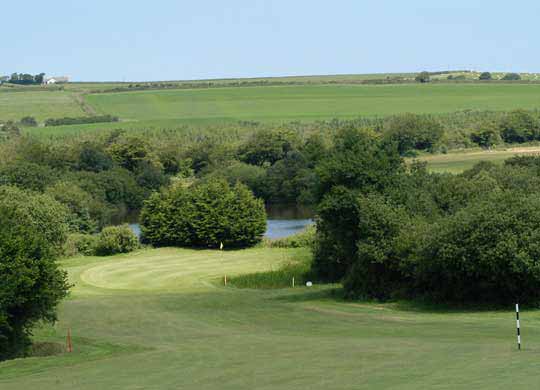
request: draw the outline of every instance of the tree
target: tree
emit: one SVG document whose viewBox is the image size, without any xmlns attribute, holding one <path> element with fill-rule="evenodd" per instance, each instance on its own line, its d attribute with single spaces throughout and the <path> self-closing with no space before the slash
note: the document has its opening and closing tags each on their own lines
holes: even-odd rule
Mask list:
<svg viewBox="0 0 540 390">
<path fill-rule="evenodd" d="M 61 181 L 46 189 L 46 193 L 69 209 L 70 213 L 68 217 L 68 224 L 72 232 L 89 233 L 94 233 L 98 227 L 98 222 L 92 218 L 92 209 L 94 201 L 91 195 L 79 187 L 74 182 Z"/>
<path fill-rule="evenodd" d="M 369 131 L 350 128 L 345 128 L 336 136 L 335 145 L 317 165 L 315 169 L 318 183 L 318 198 L 320 199 L 335 186 L 341 186 L 353 189 L 359 189 L 364 192 L 371 191 L 380 191 L 393 184 L 397 174 L 403 170 L 404 166 L 396 145 L 380 139 Z"/>
<path fill-rule="evenodd" d="M 56 318 L 56 308 L 61 299 L 66 296 L 68 289 L 66 273 L 60 270 L 55 261 L 66 239 L 67 231 L 66 217 L 67 211 L 62 205 L 45 195 L 36 195 L 11 187 L 0 187 L 0 360 L 17 357 L 25 355 L 30 344 L 30 336 L 33 325 L 40 320 L 53 322 Z"/>
<path fill-rule="evenodd" d="M 486 81 L 488 80 L 492 80 L 492 76 L 490 72 L 484 72 L 480 74 L 479 79 L 480 80 Z"/>
<path fill-rule="evenodd" d="M 521 75 L 517 73 L 508 73 L 503 76 L 502 80 L 509 81 L 516 81 L 521 80 Z"/>
<path fill-rule="evenodd" d="M 87 171 L 98 172 L 108 170 L 112 168 L 113 162 L 111 158 L 103 149 L 100 145 L 94 143 L 88 142 L 84 142 L 80 147 L 78 162 L 78 169 Z"/>
<path fill-rule="evenodd" d="M 502 117 L 499 126 L 501 135 L 505 142 L 511 143 L 514 142 L 525 142 L 540 138 L 540 120 L 528 111 L 519 109 L 509 112 Z"/>
<path fill-rule="evenodd" d="M 264 129 L 255 133 L 248 139 L 246 143 L 239 148 L 238 156 L 240 160 L 249 164 L 262 166 L 265 165 L 271 165 L 285 157 L 286 154 L 296 148 L 299 142 L 295 133 L 285 130 L 270 130 Z"/>
<path fill-rule="evenodd" d="M 534 302 L 540 299 L 539 248 L 538 243 L 540 239 L 540 201 L 537 195 L 523 196 L 513 190 L 493 195 L 473 203 L 452 216 L 433 226 L 423 239 L 418 241 L 422 244 L 411 264 L 415 275 L 416 293 L 427 295 L 436 301 L 513 303 L 518 302 Z"/>
<path fill-rule="evenodd" d="M 403 155 L 412 150 L 424 150 L 433 151 L 435 145 L 440 142 L 444 134 L 444 130 L 440 122 L 433 118 L 428 116 L 409 113 L 393 116 L 390 121 L 386 124 L 385 131 L 385 137 L 391 141 L 396 142 L 400 154 Z"/>
<path fill-rule="evenodd" d="M 23 161 L 14 161 L 0 169 L 0 185 L 13 185 L 20 188 L 43 192 L 45 188 L 55 182 L 58 175 L 56 171 L 47 166 Z"/>
<path fill-rule="evenodd" d="M 139 243 L 138 239 L 128 225 L 124 225 L 120 226 L 110 226 L 103 229 L 97 237 L 94 248 L 95 254 L 99 256 L 107 256 L 122 253 L 132 252 L 139 247 Z"/>
<path fill-rule="evenodd" d="M 221 242 L 227 247 L 246 247 L 251 246 L 259 242 L 266 229 L 266 215 L 263 202 L 255 198 L 252 193 L 245 185 L 238 183 L 232 187 L 224 179 L 211 179 L 207 181 L 198 183 L 187 188 L 177 185 L 161 193 L 155 193 L 145 202 L 141 215 L 141 229 L 144 240 L 156 246 L 162 246 L 166 245 L 196 247 L 207 247 L 218 248 Z"/>
<path fill-rule="evenodd" d="M 20 124 L 24 126 L 32 127 L 36 127 L 38 124 L 35 118 L 30 116 L 25 116 L 27 117 L 23 117 L 20 121 Z"/>
<path fill-rule="evenodd" d="M 115 161 L 124 168 L 130 171 L 135 171 L 139 164 L 144 161 L 150 161 L 154 157 L 150 155 L 150 146 L 147 141 L 135 136 L 129 136 L 127 137 L 121 137 L 109 147 L 109 152 L 113 159 Z"/>
<path fill-rule="evenodd" d="M 427 83 L 431 81 L 429 72 L 425 71 L 422 71 L 424 72 L 420 72 L 415 78 L 415 81 L 422 83 Z"/>
<path fill-rule="evenodd" d="M 471 140 L 480 146 L 489 149 L 501 141 L 501 138 L 499 130 L 494 124 L 485 124 L 479 129 L 471 134 Z"/>
</svg>

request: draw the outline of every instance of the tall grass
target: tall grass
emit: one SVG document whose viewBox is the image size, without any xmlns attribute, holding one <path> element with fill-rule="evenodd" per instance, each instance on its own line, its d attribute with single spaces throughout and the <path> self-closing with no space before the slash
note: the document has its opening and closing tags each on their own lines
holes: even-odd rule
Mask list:
<svg viewBox="0 0 540 390">
<path fill-rule="evenodd" d="M 302 285 L 311 279 L 311 265 L 312 257 L 310 252 L 297 255 L 294 259 L 287 263 L 282 265 L 278 269 L 263 272 L 259 272 L 237 276 L 230 279 L 230 284 L 238 288 L 266 289 L 270 289 L 292 287 L 292 282 L 294 277 L 295 285 Z M 294 248 L 311 247 L 313 243 L 315 235 L 315 227 L 311 226 L 303 231 L 292 236 L 280 239 L 272 240 L 265 240 L 262 245 L 266 247 L 275 248 Z"/>
</svg>

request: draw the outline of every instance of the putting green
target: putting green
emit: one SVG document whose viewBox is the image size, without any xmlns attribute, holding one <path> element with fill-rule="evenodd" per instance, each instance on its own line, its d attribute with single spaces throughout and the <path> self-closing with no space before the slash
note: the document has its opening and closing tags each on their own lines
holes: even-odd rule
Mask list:
<svg viewBox="0 0 540 390">
<path fill-rule="evenodd" d="M 80 273 L 80 279 L 84 284 L 105 289 L 153 291 L 178 290 L 215 287 L 212 283 L 227 276 L 275 269 L 283 263 L 293 260 L 291 256 L 296 252 L 279 249 L 255 249 L 236 251 L 198 250 L 200 251 L 165 248 L 158 252 L 154 251 L 145 251 L 116 258 L 115 261 L 95 264 Z"/>
</svg>

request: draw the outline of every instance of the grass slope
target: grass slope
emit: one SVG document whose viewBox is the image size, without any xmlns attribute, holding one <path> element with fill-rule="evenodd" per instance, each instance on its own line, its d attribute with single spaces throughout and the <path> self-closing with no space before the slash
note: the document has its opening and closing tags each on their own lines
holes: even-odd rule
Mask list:
<svg viewBox="0 0 540 390">
<path fill-rule="evenodd" d="M 192 120 L 213 119 L 257 120 L 262 121 L 311 120 L 337 118 L 351 118 L 362 116 L 388 115 L 403 112 L 438 113 L 469 109 L 509 110 L 515 108 L 536 108 L 540 106 L 540 85 L 500 84 L 435 84 L 429 85 L 408 84 L 404 85 L 339 85 L 285 86 L 148 91 L 86 95 L 87 102 L 99 112 L 116 115 L 125 120 L 174 119 Z"/>
<path fill-rule="evenodd" d="M 59 321 L 55 327 L 44 327 L 36 332 L 37 340 L 62 341 L 69 326 L 73 332 L 75 352 L 54 357 L 22 359 L 0 363 L 0 388 L 4 390 L 37 388 L 45 390 L 52 389 L 365 389 L 505 389 L 511 387 L 531 388 L 539 383 L 536 374 L 540 355 L 540 311 L 526 311 L 522 313 L 524 349 L 517 353 L 515 346 L 515 324 L 512 311 L 454 312 L 421 310 L 415 307 L 392 304 L 344 303 L 330 298 L 331 287 L 260 290 L 226 288 L 213 283 L 223 272 L 238 273 L 267 270 L 306 252 L 302 250 L 258 249 L 220 253 L 216 252 L 169 249 L 165 248 L 109 258 L 80 258 L 62 262 L 75 286 L 69 299 L 62 304 Z"/>
</svg>

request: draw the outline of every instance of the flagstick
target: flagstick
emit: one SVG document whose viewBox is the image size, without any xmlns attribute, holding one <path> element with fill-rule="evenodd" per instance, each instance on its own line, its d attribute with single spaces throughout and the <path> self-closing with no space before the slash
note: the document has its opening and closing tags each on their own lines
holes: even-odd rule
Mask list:
<svg viewBox="0 0 540 390">
<path fill-rule="evenodd" d="M 515 306 L 516 310 L 516 314 L 517 328 L 517 332 L 518 350 L 522 349 L 521 348 L 521 344 L 520 329 L 519 308 L 519 304 L 517 302 Z"/>
<path fill-rule="evenodd" d="M 69 353 L 73 352 L 72 341 L 71 336 L 71 332 L 70 328 L 68 328 L 67 337 L 67 350 Z"/>
</svg>

